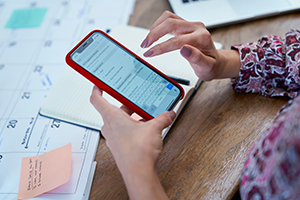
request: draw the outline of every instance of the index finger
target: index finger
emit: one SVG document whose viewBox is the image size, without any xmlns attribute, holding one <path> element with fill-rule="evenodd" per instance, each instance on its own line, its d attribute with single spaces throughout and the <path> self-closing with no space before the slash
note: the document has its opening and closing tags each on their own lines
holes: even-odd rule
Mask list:
<svg viewBox="0 0 300 200">
<path fill-rule="evenodd" d="M 154 29 L 155 29 L 164 22 L 168 19 L 183 19 L 169 11 L 165 11 L 154 23 L 151 27 L 150 30 L 150 31 L 147 35 L 143 41 L 140 46 L 143 48 L 145 48 L 149 46 L 160 37 L 162 37 L 162 35 L 157 38 L 156 40 L 152 40 L 152 42 L 149 42 L 149 35 L 151 35 Z"/>
<path fill-rule="evenodd" d="M 142 48 L 148 47 L 158 40 L 160 38 L 169 33 L 173 33 L 175 37 L 176 36 L 180 36 L 180 35 L 192 33 L 194 31 L 198 28 L 199 28 L 198 24 L 190 22 L 184 21 L 186 20 L 171 18 L 169 18 L 164 21 L 151 30 L 150 31 L 141 45 Z"/>
<path fill-rule="evenodd" d="M 111 111 L 112 105 L 102 96 L 103 92 L 101 89 L 96 86 L 94 86 L 93 89 L 90 99 L 90 101 L 92 104 L 101 115 L 102 116 L 107 114 L 110 109 Z"/>
<path fill-rule="evenodd" d="M 183 19 L 173 13 L 169 11 L 164 11 L 164 12 L 154 23 L 151 27 L 150 30 L 151 30 L 156 27 L 168 18 L 181 19 Z"/>
</svg>

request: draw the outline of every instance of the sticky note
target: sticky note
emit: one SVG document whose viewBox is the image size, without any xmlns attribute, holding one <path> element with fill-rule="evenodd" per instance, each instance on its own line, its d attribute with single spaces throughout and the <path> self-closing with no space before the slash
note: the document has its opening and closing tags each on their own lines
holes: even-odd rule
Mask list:
<svg viewBox="0 0 300 200">
<path fill-rule="evenodd" d="M 71 170 L 71 163 L 72 147 L 71 143 L 43 154 L 37 156 L 27 157 L 22 158 L 21 170 L 19 186 L 18 199 L 25 199 L 32 198 L 47 192 L 57 187 L 62 185 L 67 182 L 70 178 Z"/>
<path fill-rule="evenodd" d="M 47 8 L 31 8 L 29 9 L 22 9 L 14 10 L 10 17 L 5 26 L 5 28 L 15 29 L 24 28 L 31 28 L 40 27 L 41 24 L 47 11 Z"/>
</svg>

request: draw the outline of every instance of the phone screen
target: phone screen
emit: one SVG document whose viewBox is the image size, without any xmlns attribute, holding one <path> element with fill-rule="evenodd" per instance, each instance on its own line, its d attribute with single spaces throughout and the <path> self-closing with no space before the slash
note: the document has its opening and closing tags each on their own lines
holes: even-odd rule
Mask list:
<svg viewBox="0 0 300 200">
<path fill-rule="evenodd" d="M 71 55 L 72 60 L 94 76 L 101 80 L 104 83 L 133 103 L 153 117 L 155 117 L 167 110 L 171 110 L 181 96 L 181 92 L 179 88 L 166 79 L 147 65 L 137 57 L 100 32 L 95 32 L 83 42 Z"/>
</svg>

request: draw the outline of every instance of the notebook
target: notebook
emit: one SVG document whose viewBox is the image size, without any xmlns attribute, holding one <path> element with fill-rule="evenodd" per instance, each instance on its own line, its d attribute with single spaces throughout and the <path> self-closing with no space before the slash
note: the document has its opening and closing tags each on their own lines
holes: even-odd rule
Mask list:
<svg viewBox="0 0 300 200">
<path fill-rule="evenodd" d="M 278 15 L 282 13 L 287 12 L 294 11 L 300 9 L 300 0 L 169 0 L 169 2 L 175 14 L 176 14 L 188 21 L 200 21 L 204 23 L 207 28 L 212 28 L 224 25 L 255 19 L 273 15 Z"/>
<path fill-rule="evenodd" d="M 101 116 L 90 103 L 89 99 L 93 88 L 93 84 L 70 67 L 66 65 L 66 70 L 60 79 L 53 87 L 42 104 L 40 111 L 41 115 L 57 119 L 82 126 L 98 130 L 101 130 L 103 123 Z M 180 54 L 178 49 L 178 51 L 171 52 L 164 55 L 151 58 L 145 58 L 145 60 L 166 74 L 175 77 L 179 77 L 190 81 L 190 86 L 182 85 L 185 91 L 185 97 L 177 105 L 174 109 L 178 116 L 186 103 L 193 95 L 202 82 L 200 81 L 189 64 Z M 141 56 L 146 50 L 140 48 L 140 44 L 148 33 L 149 30 L 130 26 L 119 26 L 110 31 L 110 35 L 132 51 Z M 119 106 L 122 104 L 104 92 L 104 97 L 113 105 Z M 157 42 L 160 42 L 173 36 L 169 35 L 166 35 Z M 166 135 L 169 129 L 165 129 L 162 134 L 163 138 Z M 219 43 L 215 43 L 216 48 L 220 48 L 223 46 Z"/>
</svg>

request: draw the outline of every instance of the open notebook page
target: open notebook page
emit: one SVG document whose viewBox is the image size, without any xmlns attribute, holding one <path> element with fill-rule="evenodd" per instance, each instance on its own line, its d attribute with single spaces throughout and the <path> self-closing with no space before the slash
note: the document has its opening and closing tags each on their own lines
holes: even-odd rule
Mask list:
<svg viewBox="0 0 300 200">
<path fill-rule="evenodd" d="M 92 105 L 89 100 L 93 88 L 93 84 L 81 75 L 71 68 L 67 68 L 66 70 L 60 79 L 53 87 L 45 99 L 42 105 L 40 112 L 43 115 L 49 117 L 54 118 L 71 123 L 98 130 L 100 130 L 103 125 L 103 121 L 100 115 Z M 120 107 L 121 103 L 116 100 L 106 93 L 104 92 L 103 97 L 112 104 Z M 188 86 L 183 86 L 186 95 L 192 87 Z M 174 109 L 175 113 L 178 110 L 181 104 L 182 100 L 181 100 Z"/>
<path fill-rule="evenodd" d="M 93 84 L 81 75 L 71 68 L 69 66 L 59 80 L 53 87 L 47 96 L 42 105 L 40 112 L 43 115 L 83 126 L 92 128 L 98 130 L 100 130 L 103 124 L 102 119 L 100 115 L 92 105 L 89 101 L 93 86 Z M 108 94 L 104 93 L 105 98 L 111 103 L 117 106 L 121 105 L 119 102 L 110 96 Z"/>
</svg>

